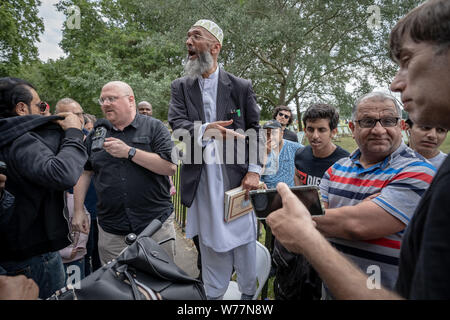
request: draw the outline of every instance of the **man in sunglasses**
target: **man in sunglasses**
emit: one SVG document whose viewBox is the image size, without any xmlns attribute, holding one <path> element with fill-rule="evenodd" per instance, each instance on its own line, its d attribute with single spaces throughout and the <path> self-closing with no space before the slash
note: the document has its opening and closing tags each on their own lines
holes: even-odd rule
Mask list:
<svg viewBox="0 0 450 320">
<path fill-rule="evenodd" d="M 363 96 L 357 100 L 352 111 L 352 121 L 348 124 L 359 148 L 348 157 L 341 159 L 328 169 L 321 180 L 320 187 L 326 210 L 326 216 L 314 218 L 318 230 L 330 240 L 336 248 L 348 256 L 364 272 L 380 277 L 381 285 L 393 289 L 397 277 L 399 253 L 403 232 L 408 224 L 421 197 L 428 187 L 435 173 L 435 168 L 403 143 L 401 132 L 402 124 L 400 107 L 393 96 L 379 92 L 374 92 Z"/>
<path fill-rule="evenodd" d="M 283 139 L 288 140 L 295 142 L 298 142 L 298 138 L 295 132 L 291 131 L 292 130 L 287 129 L 287 126 L 291 125 L 293 121 L 292 113 L 289 107 L 281 105 L 275 108 L 273 112 L 273 119 L 278 121 L 282 126 L 283 134 Z"/>
<path fill-rule="evenodd" d="M 39 288 L 39 297 L 45 299 L 64 286 L 64 273 L 62 261 L 58 251 L 69 244 L 67 223 L 62 213 L 64 208 L 63 191 L 75 185 L 82 172 L 83 166 L 87 159 L 80 122 L 73 113 L 61 113 L 56 116 L 44 117 L 40 115 L 42 103 L 34 87 L 25 80 L 7 77 L 0 79 L 0 149 L 0 161 L 7 163 L 7 179 L 5 188 L 15 199 L 13 210 L 7 221 L 2 221 L 0 228 L 0 274 L 6 274 L 10 276 L 23 275 L 34 280 Z"/>
</svg>

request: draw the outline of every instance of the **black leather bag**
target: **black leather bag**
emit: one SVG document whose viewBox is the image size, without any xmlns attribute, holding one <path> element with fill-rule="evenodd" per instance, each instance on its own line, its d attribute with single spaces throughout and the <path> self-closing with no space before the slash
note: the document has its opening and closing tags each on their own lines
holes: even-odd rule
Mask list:
<svg viewBox="0 0 450 320">
<path fill-rule="evenodd" d="M 160 228 L 161 224 L 160 220 L 154 220 L 128 248 L 120 254 L 118 258 L 107 264 L 90 275 L 74 286 L 68 286 L 56 292 L 49 300 L 179 300 L 206 300 L 203 284 L 199 281 L 189 276 L 177 266 L 160 245 L 150 237 Z"/>
</svg>

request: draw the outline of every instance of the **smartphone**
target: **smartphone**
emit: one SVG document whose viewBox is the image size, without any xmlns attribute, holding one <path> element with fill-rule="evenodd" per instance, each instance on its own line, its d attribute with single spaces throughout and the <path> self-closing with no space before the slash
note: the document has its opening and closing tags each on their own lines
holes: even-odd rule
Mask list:
<svg viewBox="0 0 450 320">
<path fill-rule="evenodd" d="M 7 166 L 6 165 L 4 162 L 0 161 L 0 174 L 1 174 L 5 175 L 6 173 Z"/>
<path fill-rule="evenodd" d="M 281 208 L 282 206 L 282 200 L 276 189 L 261 189 L 257 190 L 253 190 L 249 192 L 250 199 L 256 216 L 259 219 L 264 219 L 272 212 Z M 296 195 L 309 211 L 312 216 L 324 215 L 324 208 L 321 199 L 319 187 L 314 186 L 294 186 L 289 189 Z"/>
</svg>

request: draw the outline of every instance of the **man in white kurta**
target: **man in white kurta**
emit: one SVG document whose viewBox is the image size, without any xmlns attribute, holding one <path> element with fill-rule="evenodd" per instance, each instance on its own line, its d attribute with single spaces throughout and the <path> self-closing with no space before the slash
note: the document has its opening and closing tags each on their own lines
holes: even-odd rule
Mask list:
<svg viewBox="0 0 450 320">
<path fill-rule="evenodd" d="M 224 285 L 228 285 L 229 277 L 234 266 L 239 278 L 240 291 L 250 297 L 255 290 L 255 258 L 256 224 L 254 214 L 251 213 L 228 223 L 224 221 L 224 193 L 223 174 L 218 148 L 220 144 L 214 139 L 203 142 L 203 134 L 208 124 L 216 121 L 216 102 L 219 68 L 217 67 L 215 72 L 208 78 L 199 78 L 205 114 L 206 123 L 199 127 L 199 139 L 197 143 L 205 145 L 204 161 L 208 164 L 204 165 L 196 195 L 187 215 L 186 235 L 189 239 L 199 234 L 199 241 L 202 258 L 202 275 L 208 297 L 213 298 L 221 297 L 224 293 L 223 291 Z M 253 169 L 258 172 L 258 167 Z"/>
<path fill-rule="evenodd" d="M 228 223 L 224 222 L 224 192 L 242 183 L 243 188 L 249 190 L 258 188 L 261 167 L 256 164 L 224 164 L 221 155 L 222 144 L 216 139 L 211 138 L 211 131 L 227 134 L 233 134 L 233 130 L 225 128 L 232 124 L 235 129 L 259 128 L 259 110 L 256 103 L 250 81 L 235 77 L 218 67 L 217 58 L 222 43 L 221 31 L 215 23 L 205 20 L 200 20 L 189 30 L 186 42 L 189 55 L 185 69 L 188 76 L 175 80 L 172 84 L 172 91 L 169 112 L 169 122 L 174 131 L 181 128 L 189 130 L 194 137 L 199 150 L 203 148 L 202 165 L 183 164 L 181 179 L 181 190 L 182 202 L 189 207 L 187 218 L 186 234 L 189 239 L 198 235 L 201 254 L 202 270 L 202 278 L 208 299 L 221 299 L 226 291 L 234 267 L 238 276 L 238 283 L 243 299 L 251 298 L 256 290 L 256 222 L 253 212 Z M 197 121 L 201 121 L 201 125 L 193 125 Z M 235 118 L 229 121 L 230 114 Z"/>
</svg>

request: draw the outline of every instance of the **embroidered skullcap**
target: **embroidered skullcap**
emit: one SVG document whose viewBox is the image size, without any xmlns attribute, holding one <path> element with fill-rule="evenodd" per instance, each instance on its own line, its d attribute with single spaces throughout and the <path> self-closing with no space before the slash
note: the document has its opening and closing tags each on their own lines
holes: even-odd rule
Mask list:
<svg viewBox="0 0 450 320">
<path fill-rule="evenodd" d="M 219 42 L 222 46 L 223 36 L 223 32 L 221 28 L 214 22 L 210 20 L 202 19 L 196 22 L 193 26 L 198 26 L 202 27 L 211 33 Z"/>
</svg>

